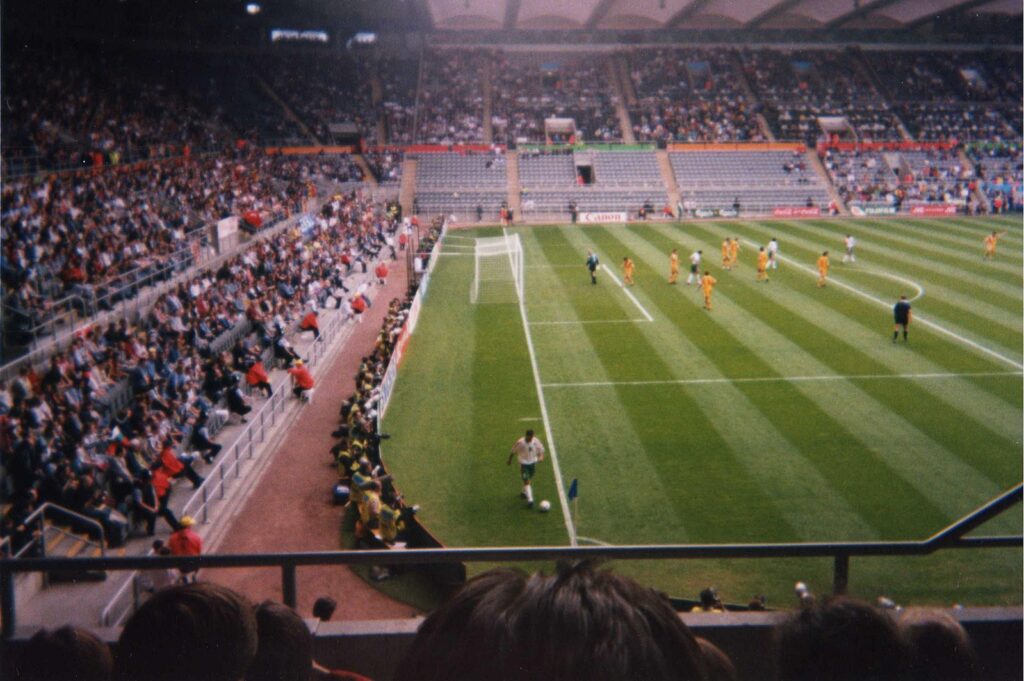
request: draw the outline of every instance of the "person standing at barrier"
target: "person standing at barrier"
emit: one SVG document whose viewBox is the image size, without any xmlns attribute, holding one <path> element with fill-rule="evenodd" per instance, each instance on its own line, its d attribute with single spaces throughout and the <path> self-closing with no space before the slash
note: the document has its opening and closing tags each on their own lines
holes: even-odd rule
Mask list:
<svg viewBox="0 0 1024 681">
<path fill-rule="evenodd" d="M 191 529 L 196 524 L 191 516 L 183 516 L 180 521 L 180 528 L 170 535 L 167 542 L 167 546 L 170 550 L 171 554 L 175 556 L 201 556 L 203 545 L 201 537 Z M 181 569 L 181 582 L 187 583 L 196 581 L 197 568 Z"/>
</svg>

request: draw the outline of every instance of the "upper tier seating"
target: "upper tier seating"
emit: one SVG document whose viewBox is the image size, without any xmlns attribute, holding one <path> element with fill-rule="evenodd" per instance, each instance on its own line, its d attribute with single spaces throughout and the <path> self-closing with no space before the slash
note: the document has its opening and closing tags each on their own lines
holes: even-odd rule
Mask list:
<svg viewBox="0 0 1024 681">
<path fill-rule="evenodd" d="M 419 93 L 417 117 L 418 125 L 417 139 L 421 142 L 445 144 L 483 141 L 483 82 L 488 54 L 477 51 L 438 50 L 426 54 L 423 63 L 423 82 Z"/>
</svg>

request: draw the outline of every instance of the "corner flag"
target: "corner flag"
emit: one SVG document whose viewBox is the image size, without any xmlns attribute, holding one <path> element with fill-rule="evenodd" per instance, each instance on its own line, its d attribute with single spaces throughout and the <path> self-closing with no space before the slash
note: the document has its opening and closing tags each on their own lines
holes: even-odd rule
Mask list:
<svg viewBox="0 0 1024 681">
<path fill-rule="evenodd" d="M 578 497 L 578 479 L 573 479 L 567 494 L 568 501 L 572 501 Z"/>
</svg>

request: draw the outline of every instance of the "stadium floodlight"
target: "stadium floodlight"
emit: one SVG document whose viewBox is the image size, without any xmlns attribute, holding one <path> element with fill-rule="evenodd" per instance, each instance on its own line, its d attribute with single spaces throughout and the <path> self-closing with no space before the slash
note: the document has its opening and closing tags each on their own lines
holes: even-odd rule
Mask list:
<svg viewBox="0 0 1024 681">
<path fill-rule="evenodd" d="M 514 303 L 522 301 L 524 290 L 524 265 L 522 244 L 518 234 L 476 239 L 474 251 L 474 277 L 470 295 L 471 303 Z"/>
<path fill-rule="evenodd" d="M 245 8 L 247 13 L 254 16 L 260 13 L 262 9 L 261 5 L 254 3 L 248 3 Z"/>
</svg>

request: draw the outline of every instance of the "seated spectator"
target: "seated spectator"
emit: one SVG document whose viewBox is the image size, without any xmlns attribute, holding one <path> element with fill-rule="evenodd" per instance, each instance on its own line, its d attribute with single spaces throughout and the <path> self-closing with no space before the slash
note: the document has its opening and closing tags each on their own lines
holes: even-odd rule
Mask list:
<svg viewBox="0 0 1024 681">
<path fill-rule="evenodd" d="M 702 612 L 711 612 L 720 613 L 725 611 L 724 606 L 718 596 L 717 591 L 714 587 L 709 586 L 700 592 L 700 604 L 693 607 L 690 611 L 695 613 Z"/>
<path fill-rule="evenodd" d="M 264 390 L 267 397 L 272 396 L 273 390 L 269 381 L 269 377 L 261 359 L 256 359 L 249 368 L 246 375 L 246 379 L 249 386 L 254 389 L 257 388 Z"/>
<path fill-rule="evenodd" d="M 293 367 L 287 371 L 292 378 L 293 388 L 293 395 L 297 398 L 302 398 L 303 394 L 313 389 L 315 382 L 311 374 L 302 361 L 303 360 L 296 360 Z"/>
<path fill-rule="evenodd" d="M 459 592 L 426 619 L 394 677 L 397 681 L 536 679 L 587 679 L 593 681 L 631 679 L 660 680 L 706 679 L 706 665 L 695 637 L 663 596 L 630 580 L 583 563 L 572 566 L 560 566 L 558 574 L 549 577 L 502 569 L 492 570 L 470 580 Z"/>
<path fill-rule="evenodd" d="M 211 582 L 170 587 L 157 592 L 128 620 L 119 638 L 115 663 L 115 679 L 122 681 L 236 681 L 243 679 L 255 656 L 257 648 L 257 627 L 252 605 L 234 591 Z"/>
<path fill-rule="evenodd" d="M 195 524 L 194 519 L 189 516 L 183 516 L 180 521 L 180 528 L 171 534 L 167 542 L 167 547 L 173 556 L 200 556 L 202 552 L 202 538 L 191 529 Z M 181 569 L 182 578 L 184 582 L 194 581 L 197 569 Z"/>
<path fill-rule="evenodd" d="M 113 659 L 108 646 L 87 630 L 70 626 L 54 630 L 42 629 L 32 636 L 11 666 L 11 681 L 110 681 L 113 671 Z"/>
<path fill-rule="evenodd" d="M 309 310 L 300 322 L 299 331 L 312 331 L 314 335 L 314 340 L 319 341 L 321 337 L 318 320 L 318 316 L 315 310 Z"/>
<path fill-rule="evenodd" d="M 973 646 L 967 633 L 959 622 L 948 613 L 937 609 L 919 608 L 908 608 L 901 613 L 898 622 L 900 629 L 906 637 L 910 648 L 910 673 L 908 678 L 912 681 L 970 681 L 978 678 L 978 666 Z"/>
<path fill-rule="evenodd" d="M 885 613 L 866 603 L 845 597 L 833 597 L 801 609 L 778 627 L 776 644 L 778 677 L 780 681 L 880 681 L 905 679 L 908 667 L 908 649 L 896 625 Z"/>
</svg>

